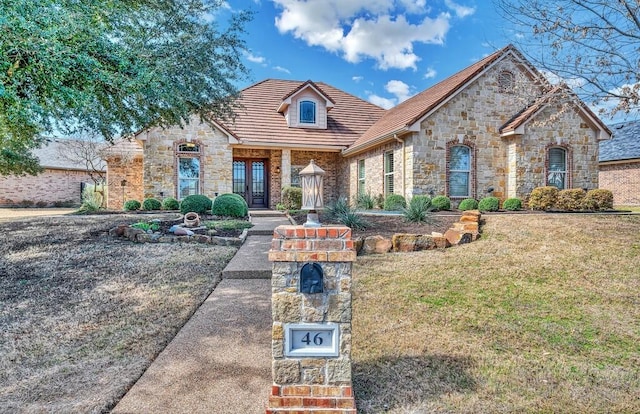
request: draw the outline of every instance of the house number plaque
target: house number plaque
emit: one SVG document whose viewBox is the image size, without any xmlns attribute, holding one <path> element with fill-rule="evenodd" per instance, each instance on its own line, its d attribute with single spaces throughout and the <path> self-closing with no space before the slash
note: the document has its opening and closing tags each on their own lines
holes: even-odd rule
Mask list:
<svg viewBox="0 0 640 414">
<path fill-rule="evenodd" d="M 331 323 L 307 323 L 303 324 L 285 324 L 285 356 L 294 357 L 335 357 L 339 356 L 339 325 Z"/>
</svg>

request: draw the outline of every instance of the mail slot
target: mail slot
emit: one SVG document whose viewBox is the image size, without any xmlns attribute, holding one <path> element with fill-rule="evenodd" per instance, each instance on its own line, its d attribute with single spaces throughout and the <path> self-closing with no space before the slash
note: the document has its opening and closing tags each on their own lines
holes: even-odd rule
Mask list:
<svg viewBox="0 0 640 414">
<path fill-rule="evenodd" d="M 317 263 L 306 263 L 302 268 L 300 274 L 300 292 L 310 294 L 319 293 L 323 293 L 323 271 L 321 266 Z"/>
</svg>

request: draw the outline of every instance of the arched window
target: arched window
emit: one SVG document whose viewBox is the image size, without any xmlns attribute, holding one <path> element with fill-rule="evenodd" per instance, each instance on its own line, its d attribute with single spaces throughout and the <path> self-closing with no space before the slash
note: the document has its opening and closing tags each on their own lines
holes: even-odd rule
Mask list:
<svg viewBox="0 0 640 414">
<path fill-rule="evenodd" d="M 513 73 L 505 70 L 500 72 L 498 76 L 498 85 L 500 93 L 513 93 L 515 86 L 515 77 Z"/>
<path fill-rule="evenodd" d="M 180 200 L 184 199 L 186 196 L 201 193 L 201 145 L 191 142 L 179 143 L 176 148 L 177 194 L 177 198 Z"/>
<path fill-rule="evenodd" d="M 449 197 L 456 197 L 458 198 L 471 197 L 471 183 L 472 179 L 471 175 L 472 159 L 471 148 L 464 145 L 456 145 L 449 148 L 448 188 L 449 192 Z"/>
<path fill-rule="evenodd" d="M 567 171 L 567 151 L 565 148 L 557 147 L 552 147 L 548 149 L 547 160 L 548 164 L 547 179 L 547 185 L 554 186 L 561 190 L 568 188 Z"/>
<path fill-rule="evenodd" d="M 316 124 L 316 103 L 308 100 L 300 101 L 299 108 L 299 122 L 305 124 Z"/>
</svg>

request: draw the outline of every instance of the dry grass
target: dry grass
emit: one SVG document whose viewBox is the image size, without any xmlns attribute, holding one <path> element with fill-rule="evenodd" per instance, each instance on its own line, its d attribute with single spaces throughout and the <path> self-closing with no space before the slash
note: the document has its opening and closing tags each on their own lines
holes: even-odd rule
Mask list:
<svg viewBox="0 0 640 414">
<path fill-rule="evenodd" d="M 353 332 L 354 384 L 359 411 L 363 413 L 507 413 L 561 413 L 640 412 L 640 216 L 538 214 L 534 215 L 487 215 L 482 238 L 474 243 L 445 250 L 361 257 L 354 267 L 354 309 Z"/>
<path fill-rule="evenodd" d="M 108 238 L 105 231 L 121 222 L 132 223 L 146 218 L 141 215 L 130 216 L 86 216 L 24 219 L 0 224 L 0 390 L 0 412 L 23 413 L 47 412 L 96 413 L 108 411 L 136 380 L 217 284 L 220 273 L 237 248 L 192 244 L 137 244 Z"/>
</svg>

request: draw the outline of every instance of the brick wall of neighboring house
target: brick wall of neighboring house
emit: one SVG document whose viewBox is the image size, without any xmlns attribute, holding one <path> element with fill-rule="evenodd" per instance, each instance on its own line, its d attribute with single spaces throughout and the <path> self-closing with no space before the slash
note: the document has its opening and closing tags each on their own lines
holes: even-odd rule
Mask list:
<svg viewBox="0 0 640 414">
<path fill-rule="evenodd" d="M 143 189 L 143 161 L 142 156 L 136 156 L 133 160 L 125 158 L 124 160 L 120 157 L 112 157 L 107 160 L 108 165 L 107 174 L 108 193 L 107 200 L 107 208 L 115 210 L 121 210 L 125 202 L 129 200 L 136 200 L 142 202 L 144 198 Z M 122 180 L 127 180 L 123 187 Z"/>
<path fill-rule="evenodd" d="M 486 189 L 493 188 L 493 195 L 502 199 L 509 197 L 526 198 L 534 187 L 546 185 L 546 152 L 549 146 L 556 145 L 567 147 L 572 158 L 569 160 L 572 188 L 598 188 L 598 144 L 593 131 L 574 110 L 565 111 L 552 123 L 543 122 L 552 112 L 551 108 L 544 110 L 525 126 L 525 135 L 506 138 L 500 137 L 499 128 L 514 116 L 514 108 L 521 108 L 524 104 L 517 101 L 516 94 L 500 92 L 497 79 L 503 70 L 515 72 L 519 70 L 511 61 L 505 61 L 493 67 L 423 121 L 419 132 L 404 137 L 404 143 L 393 143 L 396 171 L 407 171 L 403 181 L 401 173 L 394 175 L 395 193 L 402 194 L 408 198 L 415 194 L 445 194 L 447 190 L 447 148 L 458 143 L 469 146 L 472 150 L 472 196 L 478 199 L 489 195 Z M 358 159 L 366 159 L 366 187 L 373 195 L 382 193 L 383 184 L 381 148 L 348 158 L 351 177 L 350 194 L 355 196 Z"/>
<path fill-rule="evenodd" d="M 44 172 L 36 176 L 32 176 L 28 175 L 19 177 L 9 176 L 0 177 L 0 206 L 5 206 L 16 205 L 24 200 L 33 202 L 34 204 L 40 202 L 49 205 L 55 202 L 61 202 L 72 201 L 79 204 L 81 201 L 81 183 L 94 183 L 85 171 L 49 169 L 45 169 Z"/>
<path fill-rule="evenodd" d="M 629 206 L 640 206 L 640 160 L 630 160 L 629 162 L 609 163 L 601 165 L 599 174 L 600 188 L 609 190 L 613 192 L 614 200 L 614 205 Z"/>
</svg>

